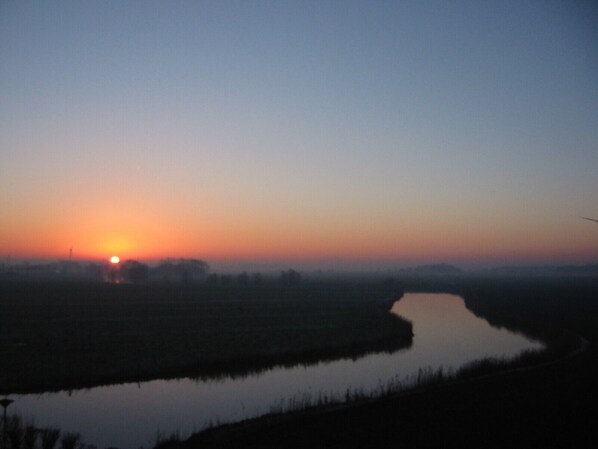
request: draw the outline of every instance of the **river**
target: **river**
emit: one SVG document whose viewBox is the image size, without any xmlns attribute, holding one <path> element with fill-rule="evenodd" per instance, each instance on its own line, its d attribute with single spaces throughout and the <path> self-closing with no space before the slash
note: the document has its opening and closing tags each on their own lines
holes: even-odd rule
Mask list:
<svg viewBox="0 0 598 449">
<path fill-rule="evenodd" d="M 511 357 L 527 349 L 541 349 L 542 344 L 510 331 L 491 327 L 485 320 L 478 318 L 465 308 L 462 298 L 448 294 L 409 293 L 392 306 L 392 311 L 413 322 L 414 334 L 412 347 L 391 353 L 371 354 L 356 360 L 347 359 L 290 368 L 273 368 L 257 374 L 237 378 L 225 377 L 212 380 L 174 379 L 112 385 L 77 391 L 14 396 L 10 411 L 18 413 L 38 427 L 58 427 L 64 432 L 80 432 L 84 441 L 100 448 L 111 447 L 130 449 L 154 447 L 157 434 L 168 435 L 177 431 L 182 438 L 211 424 L 233 422 L 267 413 L 276 408 L 284 408 L 308 401 L 316 401 L 321 396 L 343 398 L 347 390 L 367 392 L 397 380 L 407 383 L 416 376 L 420 368 L 433 368 L 456 369 L 469 362 L 485 357 Z"/>
</svg>

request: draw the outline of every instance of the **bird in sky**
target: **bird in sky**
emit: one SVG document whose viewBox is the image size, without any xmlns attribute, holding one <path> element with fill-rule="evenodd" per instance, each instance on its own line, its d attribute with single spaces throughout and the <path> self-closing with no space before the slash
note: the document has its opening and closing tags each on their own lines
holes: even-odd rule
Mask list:
<svg viewBox="0 0 598 449">
<path fill-rule="evenodd" d="M 598 223 L 598 219 L 589 218 L 585 217 L 580 217 L 583 219 L 591 221 Z"/>
</svg>

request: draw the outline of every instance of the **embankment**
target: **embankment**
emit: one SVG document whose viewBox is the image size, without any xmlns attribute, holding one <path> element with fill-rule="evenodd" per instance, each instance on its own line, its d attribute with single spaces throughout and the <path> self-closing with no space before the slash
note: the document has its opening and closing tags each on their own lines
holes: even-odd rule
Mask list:
<svg viewBox="0 0 598 449">
<path fill-rule="evenodd" d="M 553 349 L 544 356 L 516 361 L 513 365 L 503 364 L 473 366 L 461 374 L 468 379 L 352 404 L 265 417 L 237 424 L 215 428 L 194 435 L 186 441 L 163 446 L 181 448 L 248 448 L 301 447 L 320 448 L 405 447 L 540 447 L 544 448 L 581 447 L 597 447 L 598 435 L 591 412 L 598 398 L 598 355 L 596 349 L 598 333 L 598 284 L 592 279 L 557 280 L 551 279 L 460 280 L 451 284 L 452 291 L 462 293 L 469 309 L 496 326 L 504 326 L 537 338 L 545 339 Z"/>
</svg>

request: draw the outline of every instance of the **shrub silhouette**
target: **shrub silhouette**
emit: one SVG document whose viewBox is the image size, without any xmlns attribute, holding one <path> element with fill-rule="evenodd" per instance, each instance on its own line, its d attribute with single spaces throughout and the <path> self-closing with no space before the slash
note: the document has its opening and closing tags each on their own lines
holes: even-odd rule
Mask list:
<svg viewBox="0 0 598 449">
<path fill-rule="evenodd" d="M 129 282 L 136 283 L 143 282 L 147 280 L 149 271 L 149 267 L 146 265 L 135 260 L 127 260 L 121 264 L 121 272 L 125 280 Z"/>
<path fill-rule="evenodd" d="M 41 431 L 41 435 L 42 449 L 54 449 L 55 446 L 60 437 L 60 429 L 51 428 L 49 429 L 45 429 Z"/>
<path fill-rule="evenodd" d="M 27 424 L 24 430 L 23 437 L 23 449 L 35 449 L 36 445 L 36 442 L 39 431 L 35 428 L 33 424 Z"/>
<path fill-rule="evenodd" d="M 61 448 L 64 449 L 76 449 L 80 446 L 81 440 L 81 435 L 78 433 L 67 433 L 62 437 L 61 442 Z"/>
<path fill-rule="evenodd" d="M 6 437 L 10 443 L 10 447 L 14 449 L 20 449 L 23 438 L 23 432 L 22 421 L 20 416 L 14 415 L 7 420 L 6 425 Z"/>
</svg>

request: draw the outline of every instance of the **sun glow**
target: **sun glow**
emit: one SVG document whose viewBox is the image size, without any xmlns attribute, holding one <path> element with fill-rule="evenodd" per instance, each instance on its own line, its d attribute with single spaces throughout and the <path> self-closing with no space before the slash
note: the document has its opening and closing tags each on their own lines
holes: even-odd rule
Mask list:
<svg viewBox="0 0 598 449">
<path fill-rule="evenodd" d="M 118 264 L 120 262 L 120 258 L 117 256 L 112 256 L 110 259 L 110 263 L 114 264 Z"/>
</svg>

